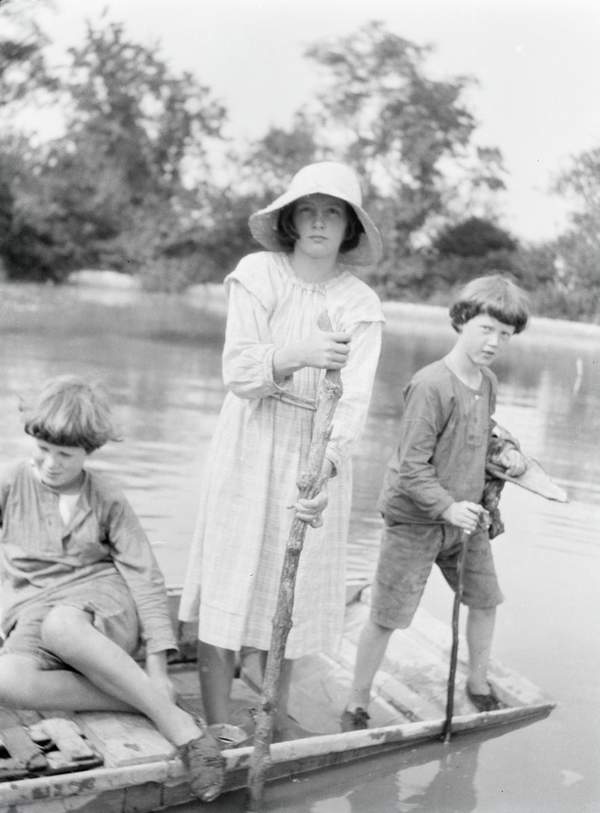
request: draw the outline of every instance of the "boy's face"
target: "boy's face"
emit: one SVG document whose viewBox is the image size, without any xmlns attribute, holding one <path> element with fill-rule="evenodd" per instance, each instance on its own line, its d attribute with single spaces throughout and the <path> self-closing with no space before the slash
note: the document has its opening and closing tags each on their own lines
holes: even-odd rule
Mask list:
<svg viewBox="0 0 600 813">
<path fill-rule="evenodd" d="M 86 451 L 81 447 L 66 446 L 56 445 L 36 438 L 35 443 L 34 462 L 38 470 L 42 483 L 59 490 L 67 488 L 77 482 L 82 472 L 87 455 Z"/>
<path fill-rule="evenodd" d="M 474 317 L 463 325 L 457 342 L 469 360 L 478 367 L 488 366 L 501 354 L 515 330 L 514 326 L 506 324 L 487 314 L 483 313 Z"/>
</svg>

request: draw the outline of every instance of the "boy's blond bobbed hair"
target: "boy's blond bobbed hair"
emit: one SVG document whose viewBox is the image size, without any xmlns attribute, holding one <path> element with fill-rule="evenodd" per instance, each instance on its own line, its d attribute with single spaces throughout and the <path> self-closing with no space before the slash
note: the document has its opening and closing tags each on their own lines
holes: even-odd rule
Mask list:
<svg viewBox="0 0 600 813">
<path fill-rule="evenodd" d="M 120 439 L 114 426 L 107 396 L 103 386 L 97 382 L 90 382 L 75 375 L 64 375 L 46 381 L 38 395 L 30 401 L 21 401 L 20 405 L 25 431 L 30 435 L 40 440 L 60 446 L 82 447 L 88 454 L 102 446 L 108 441 Z"/>
</svg>

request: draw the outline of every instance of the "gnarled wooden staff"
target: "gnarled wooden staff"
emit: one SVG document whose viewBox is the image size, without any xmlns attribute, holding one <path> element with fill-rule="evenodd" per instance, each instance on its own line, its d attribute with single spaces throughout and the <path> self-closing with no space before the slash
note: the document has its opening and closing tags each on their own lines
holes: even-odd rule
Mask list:
<svg viewBox="0 0 600 813">
<path fill-rule="evenodd" d="M 459 639 L 459 614 L 463 591 L 465 562 L 470 534 L 461 529 L 460 536 L 460 549 L 457 564 L 457 585 L 454 597 L 452 617 L 452 640 L 450 656 L 449 675 L 447 687 L 446 715 L 442 735 L 443 742 L 447 744 L 451 738 L 455 685 Z"/>
<path fill-rule="evenodd" d="M 250 799 L 250 810 L 258 812 L 261 808 L 265 779 L 270 760 L 270 747 L 273 731 L 273 722 L 279 699 L 281 670 L 287 638 L 292 626 L 292 614 L 297 570 L 305 536 L 307 524 L 295 516 L 292 522 L 282 569 L 270 648 L 267 659 L 263 683 L 261 701 L 254 738 L 254 747 L 249 769 L 248 784 Z M 339 370 L 327 370 L 322 380 L 319 392 L 306 470 L 298 480 L 299 498 L 313 498 L 322 488 L 322 471 L 326 448 L 331 433 L 332 421 L 337 404 L 342 394 L 342 384 Z M 321 318 L 318 325 L 322 329 L 331 330 L 331 326 L 325 327 Z"/>
</svg>

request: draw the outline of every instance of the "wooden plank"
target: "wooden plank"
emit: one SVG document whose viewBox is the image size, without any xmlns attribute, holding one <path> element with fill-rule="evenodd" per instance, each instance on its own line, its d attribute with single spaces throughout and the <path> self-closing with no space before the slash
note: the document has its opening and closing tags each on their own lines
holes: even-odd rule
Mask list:
<svg viewBox="0 0 600 813">
<path fill-rule="evenodd" d="M 106 766 L 117 767 L 171 759 L 175 753 L 173 745 L 160 734 L 148 719 L 140 715 L 127 713 L 85 712 L 77 714 L 76 719 L 88 739 L 104 757 Z"/>
<path fill-rule="evenodd" d="M 490 663 L 489 674 L 490 679 L 498 690 L 499 697 L 509 705 L 521 705 L 538 704 L 547 702 L 548 698 L 542 691 L 524 676 L 492 659 Z M 423 611 L 417 614 L 414 625 L 416 634 L 431 647 L 434 653 L 441 660 L 448 657 L 450 636 L 449 630 L 443 622 Z M 462 635 L 459 647 L 459 663 L 466 674 L 468 663 L 468 648 Z"/>
<path fill-rule="evenodd" d="M 48 804 L 52 800 L 73 798 L 75 801 L 82 797 L 98 795 L 152 782 L 160 784 L 175 784 L 183 782 L 185 778 L 185 772 L 180 760 L 174 759 L 110 768 L 101 767 L 81 772 L 34 777 L 29 777 L 17 782 L 0 783 L 0 811 L 10 810 L 12 805 L 24 805 L 38 800 Z"/>
<path fill-rule="evenodd" d="M 97 754 L 82 737 L 82 733 L 75 721 L 63 718 L 44 718 L 29 729 L 34 740 L 38 732 L 45 734 L 57 746 L 65 760 L 73 762 L 80 762 L 97 761 Z"/>
<path fill-rule="evenodd" d="M 8 709 L 0 708 L 0 738 L 13 759 L 28 771 L 40 771 L 47 767 L 48 763 L 46 758 L 37 744 L 31 738 L 14 712 Z"/>
<path fill-rule="evenodd" d="M 323 655 L 300 658 L 294 665 L 293 678 L 290 693 L 290 712 L 306 728 L 324 733 L 334 733 L 340 730 L 339 720 L 348 698 L 351 686 L 352 670 L 337 659 Z M 387 696 L 375 694 L 370 709 L 373 725 L 379 726 L 403 723 L 409 721 L 401 709 L 389 702 Z"/>
<path fill-rule="evenodd" d="M 162 784 L 157 782 L 147 782 L 143 784 L 129 787 L 125 789 L 122 811 L 125 813 L 143 813 L 146 811 L 154 811 L 163 807 L 163 791 Z"/>
<path fill-rule="evenodd" d="M 125 790 L 108 791 L 97 794 L 82 793 L 75 797 L 70 797 L 50 799 L 37 799 L 18 802 L 9 808 L 10 813 L 123 813 L 123 806 L 125 794 Z"/>
</svg>

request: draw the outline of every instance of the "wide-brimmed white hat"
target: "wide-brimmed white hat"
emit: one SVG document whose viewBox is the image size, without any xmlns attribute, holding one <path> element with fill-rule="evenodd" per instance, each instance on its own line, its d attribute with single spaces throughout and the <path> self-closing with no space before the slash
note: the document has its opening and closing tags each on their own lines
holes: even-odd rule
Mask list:
<svg viewBox="0 0 600 813">
<path fill-rule="evenodd" d="M 277 223 L 280 210 L 287 205 L 303 197 L 314 194 L 325 194 L 341 199 L 352 207 L 365 231 L 360 236 L 359 244 L 354 248 L 340 255 L 340 261 L 345 264 L 367 266 L 376 264 L 382 256 L 382 240 L 378 230 L 362 206 L 362 195 L 359 180 L 353 169 L 344 164 L 336 162 L 319 162 L 307 166 L 298 171 L 291 181 L 289 189 L 268 206 L 251 215 L 249 219 L 249 227 L 253 236 L 263 247 L 273 251 L 280 251 L 288 249 L 280 241 L 277 230 Z"/>
</svg>

